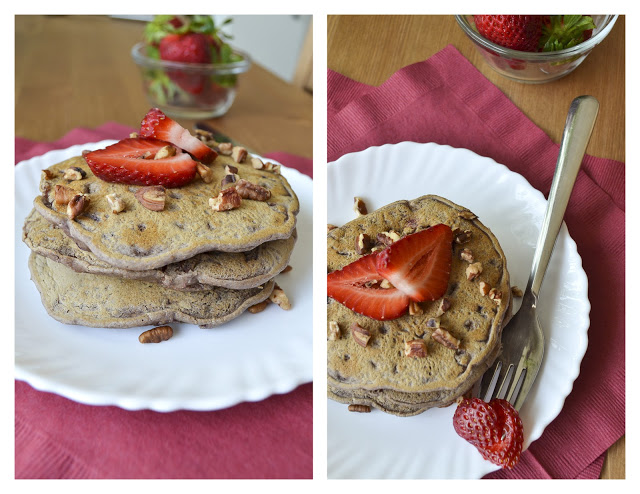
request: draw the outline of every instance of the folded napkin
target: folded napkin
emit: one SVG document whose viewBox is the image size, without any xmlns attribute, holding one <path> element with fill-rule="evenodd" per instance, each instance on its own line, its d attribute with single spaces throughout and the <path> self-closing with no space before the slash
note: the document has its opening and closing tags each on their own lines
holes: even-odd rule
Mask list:
<svg viewBox="0 0 640 494">
<path fill-rule="evenodd" d="M 491 473 L 487 478 L 595 478 L 599 476 L 606 450 L 625 433 L 625 164 L 612 160 L 585 156 L 565 217 L 571 236 L 576 242 L 589 282 L 590 317 L 589 344 L 579 375 L 561 413 L 547 428 L 541 438 L 531 444 L 514 470 Z M 451 45 L 427 60 L 405 67 L 394 74 L 381 86 L 373 87 L 353 81 L 333 71 L 328 70 L 328 160 L 333 161 L 345 154 L 384 144 L 406 141 L 431 142 L 469 149 L 480 155 L 491 158 L 525 177 L 533 187 L 548 195 L 559 149 L 543 131 L 536 126 Z"/>
<path fill-rule="evenodd" d="M 93 406 L 81 404 L 51 393 L 38 391 L 25 382 L 15 381 L 15 478 L 312 478 L 312 384 L 303 384 L 287 394 L 272 396 L 260 402 L 242 403 L 226 409 L 212 412 L 181 411 L 161 413 L 148 410 L 129 411 L 113 406 Z M 75 128 L 57 142 L 35 142 L 20 137 L 15 140 L 16 162 L 56 149 L 62 149 L 73 145 L 127 137 L 134 129 L 114 123 L 108 123 L 96 129 Z M 284 153 L 272 153 L 265 156 L 310 175 L 313 161 Z"/>
</svg>

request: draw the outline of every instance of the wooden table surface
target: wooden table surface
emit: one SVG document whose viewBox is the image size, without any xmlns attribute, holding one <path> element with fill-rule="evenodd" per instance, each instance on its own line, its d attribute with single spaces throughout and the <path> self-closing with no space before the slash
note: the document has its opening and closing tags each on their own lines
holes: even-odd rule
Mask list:
<svg viewBox="0 0 640 494">
<path fill-rule="evenodd" d="M 329 68 L 359 82 L 375 86 L 380 85 L 402 67 L 424 60 L 452 43 L 455 47 L 556 143 L 560 142 L 570 102 L 578 95 L 589 94 L 600 100 L 600 111 L 587 151 L 589 155 L 625 161 L 625 18 L 619 17 L 609 36 L 599 45 L 573 73 L 552 83 L 542 84 L 522 84 L 503 77 L 491 69 L 458 25 L 453 16 L 327 16 L 327 64 Z M 625 478 L 625 438 L 623 437 L 608 450 L 602 472 L 602 478 Z"/>
<path fill-rule="evenodd" d="M 136 127 L 151 106 L 144 94 L 139 71 L 130 54 L 131 47 L 142 38 L 144 23 L 101 16 L 15 16 L 15 82 L 16 136 L 45 141 L 57 140 L 76 126 L 96 127 L 108 121 Z M 228 113 L 222 117 L 207 121 L 218 130 L 261 155 L 276 150 L 312 158 L 312 96 L 300 88 L 286 82 L 255 63 L 248 72 L 240 76 L 237 98 Z M 194 121 L 177 119 L 184 126 L 192 130 Z"/>
</svg>

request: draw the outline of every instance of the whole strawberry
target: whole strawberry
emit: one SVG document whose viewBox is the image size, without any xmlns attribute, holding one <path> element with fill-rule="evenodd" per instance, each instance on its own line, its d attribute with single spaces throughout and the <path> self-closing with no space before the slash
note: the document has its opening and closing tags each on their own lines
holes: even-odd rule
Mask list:
<svg viewBox="0 0 640 494">
<path fill-rule="evenodd" d="M 487 403 L 477 398 L 463 399 L 454 413 L 453 422 L 454 428 L 457 434 L 475 446 L 483 458 L 506 469 L 511 469 L 519 462 L 524 440 L 522 423 L 518 413 L 508 401 L 500 399 L 495 399 Z"/>
<path fill-rule="evenodd" d="M 478 31 L 485 38 L 501 46 L 519 51 L 534 52 L 538 51 L 540 39 L 542 35 L 543 16 L 537 15 L 474 15 L 475 24 Z"/>
<path fill-rule="evenodd" d="M 160 42 L 159 47 L 160 59 L 168 61 L 173 61 L 187 63 L 209 63 L 211 60 L 211 42 L 209 37 L 201 33 L 187 33 L 185 34 L 167 34 Z"/>
</svg>

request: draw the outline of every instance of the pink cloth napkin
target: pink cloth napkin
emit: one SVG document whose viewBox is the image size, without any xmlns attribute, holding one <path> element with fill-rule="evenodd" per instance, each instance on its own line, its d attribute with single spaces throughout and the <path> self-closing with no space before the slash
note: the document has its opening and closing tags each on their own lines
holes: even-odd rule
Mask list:
<svg viewBox="0 0 640 494">
<path fill-rule="evenodd" d="M 286 394 L 272 396 L 260 402 L 242 403 L 226 409 L 213 412 L 181 411 L 162 413 L 147 410 L 129 411 L 113 406 L 92 406 L 81 404 L 51 393 L 38 391 L 25 382 L 15 381 L 15 478 L 308 478 L 312 478 L 312 383 L 304 384 Z M 72 145 L 127 137 L 134 129 L 114 123 L 108 123 L 95 129 L 76 128 L 56 142 L 35 142 L 20 137 L 15 140 L 16 162 L 56 149 L 62 149 Z M 284 153 L 265 156 L 309 174 L 313 161 Z"/>
<path fill-rule="evenodd" d="M 599 476 L 606 450 L 625 433 L 625 164 L 614 160 L 585 156 L 565 218 L 572 238 L 576 241 L 589 282 L 590 317 L 589 344 L 579 375 L 561 413 L 547 428 L 541 438 L 532 444 L 514 470 L 494 472 L 487 478 L 595 478 Z M 328 71 L 328 160 L 333 161 L 347 153 L 360 151 L 372 146 L 405 141 L 431 142 L 469 149 L 480 155 L 489 157 L 522 175 L 536 188 L 547 195 L 551 184 L 559 148 L 451 45 L 427 60 L 402 68 L 377 88 L 353 81 L 333 71 Z"/>
</svg>

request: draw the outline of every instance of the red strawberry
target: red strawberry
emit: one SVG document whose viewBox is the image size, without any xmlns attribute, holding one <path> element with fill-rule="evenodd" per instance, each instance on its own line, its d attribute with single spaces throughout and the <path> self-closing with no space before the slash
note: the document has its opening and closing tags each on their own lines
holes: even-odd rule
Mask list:
<svg viewBox="0 0 640 494">
<path fill-rule="evenodd" d="M 176 34 L 168 34 L 160 41 L 159 48 L 160 57 L 162 60 L 186 63 L 210 63 L 211 59 L 211 40 L 209 36 L 201 33 L 196 33 L 190 32 L 182 35 Z M 209 82 L 209 76 L 200 72 L 187 70 L 173 69 L 167 69 L 167 76 L 185 91 L 191 94 L 200 94 Z"/>
<path fill-rule="evenodd" d="M 203 163 L 210 163 L 217 157 L 217 153 L 195 137 L 190 134 L 189 131 L 173 120 L 165 115 L 162 111 L 156 108 L 152 108 L 145 116 L 141 124 L 140 136 L 145 137 L 152 137 L 169 142 L 175 146 L 182 149 L 190 154 L 199 161 Z"/>
<path fill-rule="evenodd" d="M 409 299 L 406 295 L 395 288 L 380 288 L 379 283 L 381 277 L 376 270 L 376 260 L 377 252 L 363 257 L 339 270 L 330 273 L 327 277 L 328 296 L 332 298 L 354 311 L 377 320 L 387 320 L 399 318 L 408 309 Z"/>
<path fill-rule="evenodd" d="M 506 469 L 512 469 L 518 462 L 523 448 L 523 428 L 521 420 L 517 412 L 507 400 L 495 399 L 488 403 L 476 398 L 471 399 L 463 399 L 454 413 L 453 423 L 456 433 L 475 446 L 485 459 Z"/>
<path fill-rule="evenodd" d="M 384 250 L 379 252 L 376 263 L 377 272 L 414 301 L 436 300 L 443 296 L 448 286 L 452 259 L 452 248 L 453 234 L 450 226 L 439 224 L 430 228 L 404 237 L 392 244 Z"/>
<path fill-rule="evenodd" d="M 185 34 L 167 34 L 160 42 L 159 47 L 160 57 L 162 60 L 188 63 L 209 63 L 211 60 L 211 50 L 210 39 L 206 34 L 189 32 Z"/>
<path fill-rule="evenodd" d="M 127 138 L 105 148 L 88 153 L 84 155 L 85 160 L 95 175 L 105 181 L 135 185 L 161 185 L 168 188 L 184 186 L 195 177 L 197 164 L 190 156 L 178 149 L 174 156 L 158 159 L 154 159 L 155 154 L 170 143 L 152 138 Z"/>
<path fill-rule="evenodd" d="M 537 15 L 524 16 L 520 15 L 474 15 L 475 24 L 479 34 L 498 45 L 518 51 L 537 52 L 542 32 L 542 20 L 543 16 Z"/>
</svg>

